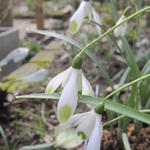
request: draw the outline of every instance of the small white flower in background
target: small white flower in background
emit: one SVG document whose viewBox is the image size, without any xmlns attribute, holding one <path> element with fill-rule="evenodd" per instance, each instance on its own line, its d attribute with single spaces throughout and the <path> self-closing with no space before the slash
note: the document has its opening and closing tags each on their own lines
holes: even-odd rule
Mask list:
<svg viewBox="0 0 150 150">
<path fill-rule="evenodd" d="M 76 69 L 71 67 L 69 68 L 63 72 L 54 77 L 48 84 L 46 88 L 46 93 L 52 93 L 61 86 L 63 87 L 63 90 L 58 103 L 57 110 L 57 115 L 60 122 L 65 122 L 72 116 L 75 111 L 77 106 L 78 96 L 79 92 L 82 92 L 83 95 L 93 95 L 93 91 L 91 86 L 90 85 L 90 84 L 86 78 L 83 74 L 81 69 Z"/>
<path fill-rule="evenodd" d="M 101 24 L 101 21 L 99 16 L 90 4 L 90 3 L 86 1 L 82 1 L 79 7 L 75 12 L 71 18 L 70 23 L 70 28 L 69 26 L 71 33 L 75 34 L 73 33 L 76 33 L 79 29 L 84 20 L 84 18 L 88 17 L 88 19 L 93 19 L 96 23 Z M 99 26 L 97 26 L 97 27 L 99 34 L 101 34 L 101 30 Z"/>
<path fill-rule="evenodd" d="M 101 141 L 103 133 L 103 128 L 101 120 L 101 115 L 98 114 L 93 110 L 85 113 L 83 113 L 77 114 L 72 116 L 71 119 L 67 120 L 69 121 L 65 123 L 60 125 L 60 130 L 63 130 L 72 127 L 76 127 L 76 131 L 77 135 L 81 137 L 84 142 L 85 140 L 85 150 L 100 150 Z"/>
<path fill-rule="evenodd" d="M 114 35 L 117 37 L 122 37 L 126 34 L 127 30 L 127 26 L 128 26 L 127 22 L 126 22 L 114 30 Z M 120 24 L 126 17 L 127 16 L 122 15 L 118 21 L 117 21 L 116 25 Z"/>
<path fill-rule="evenodd" d="M 122 50 L 123 46 L 123 41 L 120 39 L 118 39 L 117 42 L 118 45 Z M 119 51 L 118 50 L 118 52 L 119 52 Z"/>
</svg>

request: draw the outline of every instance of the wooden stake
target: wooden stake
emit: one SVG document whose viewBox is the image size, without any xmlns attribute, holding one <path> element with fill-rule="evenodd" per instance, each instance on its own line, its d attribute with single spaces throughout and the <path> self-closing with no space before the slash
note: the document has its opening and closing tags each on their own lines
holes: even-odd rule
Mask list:
<svg viewBox="0 0 150 150">
<path fill-rule="evenodd" d="M 12 4 L 10 0 L 0 0 L 0 26 L 12 26 Z"/>
<path fill-rule="evenodd" d="M 39 29 L 44 29 L 44 20 L 43 9 L 42 4 L 43 0 L 34 0 L 35 10 L 35 17 L 38 30 Z"/>
</svg>

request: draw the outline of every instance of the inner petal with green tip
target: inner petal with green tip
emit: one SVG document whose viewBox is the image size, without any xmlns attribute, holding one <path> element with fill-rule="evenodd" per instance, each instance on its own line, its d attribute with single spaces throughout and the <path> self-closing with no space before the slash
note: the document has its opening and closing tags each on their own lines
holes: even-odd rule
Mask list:
<svg viewBox="0 0 150 150">
<path fill-rule="evenodd" d="M 70 30 L 72 33 L 76 32 L 78 26 L 76 21 L 75 20 L 71 22 L 70 26 Z"/>
<path fill-rule="evenodd" d="M 50 86 L 47 92 L 47 93 L 51 93 L 53 91 L 54 87 L 52 86 Z"/>
<path fill-rule="evenodd" d="M 84 132 L 82 131 L 78 131 L 77 134 L 79 136 L 84 140 L 88 139 L 87 138 Z"/>
<path fill-rule="evenodd" d="M 68 105 L 67 104 L 63 105 L 60 109 L 59 113 L 59 117 L 61 122 L 66 122 L 72 115 L 72 108 Z"/>
</svg>

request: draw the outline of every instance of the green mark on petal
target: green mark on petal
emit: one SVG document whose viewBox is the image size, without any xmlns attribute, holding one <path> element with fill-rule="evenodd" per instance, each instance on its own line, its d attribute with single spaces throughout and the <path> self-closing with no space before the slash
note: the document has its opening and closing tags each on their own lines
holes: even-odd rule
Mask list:
<svg viewBox="0 0 150 150">
<path fill-rule="evenodd" d="M 87 138 L 84 132 L 82 131 L 78 131 L 77 134 L 79 136 L 84 140 L 88 139 Z"/>
<path fill-rule="evenodd" d="M 71 22 L 70 27 L 70 31 L 73 33 L 75 33 L 77 29 L 78 26 L 75 20 Z"/>
<path fill-rule="evenodd" d="M 52 86 L 47 90 L 46 94 L 47 92 L 48 94 L 52 92 L 53 88 L 53 86 Z"/>
<path fill-rule="evenodd" d="M 59 113 L 59 115 L 60 121 L 65 122 L 70 118 L 72 114 L 72 110 L 70 106 L 68 105 L 64 105 L 60 108 Z"/>
<path fill-rule="evenodd" d="M 78 97 L 82 96 L 82 91 L 80 91 L 82 90 L 78 91 Z"/>
</svg>

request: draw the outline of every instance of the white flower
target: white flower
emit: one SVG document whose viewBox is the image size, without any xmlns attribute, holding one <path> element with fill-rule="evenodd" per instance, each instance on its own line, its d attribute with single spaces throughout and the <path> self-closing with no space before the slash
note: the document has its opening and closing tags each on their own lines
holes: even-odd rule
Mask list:
<svg viewBox="0 0 150 150">
<path fill-rule="evenodd" d="M 103 131 L 101 119 L 101 115 L 100 115 L 96 113 L 93 110 L 85 113 L 83 113 L 77 114 L 72 116 L 70 120 L 64 124 L 61 124 L 60 129 L 64 129 L 68 128 L 72 126 L 72 127 L 76 127 L 76 131 L 77 135 L 81 137 L 85 142 L 85 150 L 100 150 L 101 140 L 103 133 Z"/>
<path fill-rule="evenodd" d="M 72 34 L 73 32 L 73 34 L 77 32 L 79 29 L 84 20 L 84 18 L 89 17 L 87 18 L 92 19 L 93 17 L 93 19 L 96 23 L 101 24 L 100 18 L 99 16 L 92 7 L 89 2 L 85 1 L 82 1 L 79 7 L 76 11 L 71 18 L 70 23 L 70 30 Z M 101 30 L 99 26 L 97 26 L 97 28 L 100 35 L 101 31 Z"/>
<path fill-rule="evenodd" d="M 120 38 L 117 42 L 117 43 L 121 50 L 123 47 L 123 42 Z"/>
<path fill-rule="evenodd" d="M 117 37 L 121 37 L 125 35 L 127 31 L 127 27 L 128 25 L 126 21 L 125 23 L 120 26 L 114 30 L 114 35 Z M 122 15 L 118 21 L 117 21 L 116 25 L 120 24 L 126 17 L 127 16 Z"/>
<path fill-rule="evenodd" d="M 58 103 L 57 111 L 57 115 L 60 122 L 66 122 L 73 114 L 74 113 L 77 106 L 78 96 L 79 92 L 82 92 L 82 95 L 89 95 L 93 96 L 93 91 L 90 85 L 90 84 L 86 78 L 83 74 L 81 69 L 76 69 L 71 67 L 59 74 L 51 80 L 48 84 L 46 89 L 46 93 L 53 93 L 58 87 L 62 86 L 63 88 L 63 90 Z"/>
</svg>

